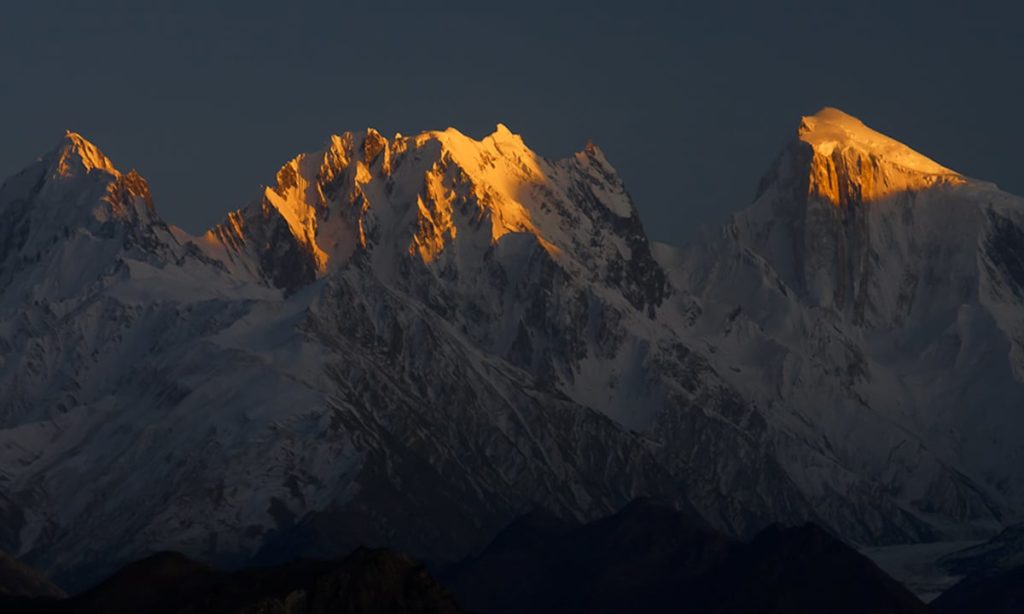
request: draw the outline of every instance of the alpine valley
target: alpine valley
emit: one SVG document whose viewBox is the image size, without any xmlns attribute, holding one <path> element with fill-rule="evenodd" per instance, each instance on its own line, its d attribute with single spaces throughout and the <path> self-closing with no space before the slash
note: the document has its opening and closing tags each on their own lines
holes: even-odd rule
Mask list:
<svg viewBox="0 0 1024 614">
<path fill-rule="evenodd" d="M 91 143 L 75 133 L 0 187 L 0 549 L 45 572 L 69 592 L 89 586 L 128 562 L 168 549 L 223 567 L 282 563 L 302 556 L 337 557 L 359 545 L 396 547 L 426 562 L 449 563 L 476 553 L 515 518 L 538 508 L 578 523 L 607 516 L 639 497 L 652 497 L 702 517 L 725 536 L 748 538 L 773 523 L 816 523 L 851 544 L 862 546 L 987 539 L 1024 518 L 1024 200 L 942 166 L 832 108 L 804 120 L 760 183 L 754 202 L 721 229 L 680 248 L 650 242 L 620 177 L 594 144 L 562 160 L 544 160 L 504 126 L 479 142 L 453 129 L 388 139 L 372 129 L 332 136 L 321 149 L 287 162 L 260 196 L 199 237 L 162 220 L 142 176 L 121 171 Z"/>
</svg>

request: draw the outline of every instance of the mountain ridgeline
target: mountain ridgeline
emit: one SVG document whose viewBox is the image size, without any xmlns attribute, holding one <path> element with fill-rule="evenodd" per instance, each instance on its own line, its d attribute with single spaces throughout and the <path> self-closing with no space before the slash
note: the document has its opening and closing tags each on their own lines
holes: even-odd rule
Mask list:
<svg viewBox="0 0 1024 614">
<path fill-rule="evenodd" d="M 863 556 L 812 524 L 788 529 L 773 524 L 747 543 L 737 543 L 708 526 L 698 515 L 638 499 L 616 513 L 585 525 L 537 511 L 519 518 L 498 534 L 480 554 L 429 573 L 404 555 L 385 550 L 357 549 L 344 558 L 323 561 L 300 559 L 273 566 L 222 572 L 177 553 L 160 552 L 128 565 L 100 583 L 69 598 L 35 592 L 0 598 L 0 610 L 30 614 L 91 613 L 279 612 L 283 614 L 384 612 L 391 613 L 502 612 L 572 613 L 660 612 L 739 613 L 756 611 L 817 614 L 821 612 L 910 614 L 930 611 L 916 597 Z M 0 568 L 0 588 L 8 579 Z"/>
<path fill-rule="evenodd" d="M 724 536 L 749 537 L 770 525 L 816 523 L 852 544 L 885 544 L 992 537 L 1024 512 L 1024 201 L 938 164 L 832 108 L 806 118 L 759 186 L 757 198 L 719 231 L 682 248 L 650 243 L 623 183 L 601 150 L 592 145 L 562 160 L 544 160 L 504 126 L 479 141 L 450 129 L 388 139 L 372 129 L 332 136 L 323 149 L 290 160 L 260 196 L 199 237 L 164 222 L 141 175 L 121 172 L 94 146 L 76 134 L 0 186 L 0 430 L 0 550 L 10 552 L 75 591 L 152 552 L 175 550 L 216 566 L 281 563 L 305 556 L 334 558 L 358 545 L 393 547 L 438 564 L 464 559 L 514 518 L 537 507 L 580 522 L 604 516 L 638 497 L 652 496 L 704 519 Z"/>
</svg>

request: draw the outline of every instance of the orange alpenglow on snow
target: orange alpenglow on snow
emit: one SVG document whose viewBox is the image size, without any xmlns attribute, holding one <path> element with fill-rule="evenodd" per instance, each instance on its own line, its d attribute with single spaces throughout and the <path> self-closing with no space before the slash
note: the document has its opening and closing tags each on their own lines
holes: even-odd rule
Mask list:
<svg viewBox="0 0 1024 614">
<path fill-rule="evenodd" d="M 500 123 L 494 133 L 478 141 L 452 128 L 409 136 L 398 134 L 389 141 L 372 128 L 333 136 L 324 150 L 298 156 L 283 166 L 277 175 L 275 185 L 264 188 L 258 202 L 266 215 L 279 215 L 291 233 L 314 258 L 318 276 L 346 263 L 356 251 L 366 249 L 373 233 L 406 242 L 397 248 L 428 263 L 433 262 L 466 230 L 467 216 L 481 223 L 491 245 L 512 232 L 533 234 L 538 244 L 554 258 L 561 254 L 557 237 L 545 235 L 538 219 L 552 190 L 551 177 L 563 172 L 530 150 L 519 136 Z M 214 249 L 218 243 L 240 246 L 248 215 L 240 211 L 230 214 L 226 222 L 207 233 L 205 240 Z M 455 211 L 461 203 L 474 203 L 475 210 Z M 393 232 L 399 227 L 412 229 L 411 236 Z"/>
<path fill-rule="evenodd" d="M 82 166 L 87 173 L 96 170 L 101 170 L 116 176 L 121 176 L 110 160 L 94 145 L 78 133 L 67 130 L 64 139 L 64 144 L 60 151 L 60 155 L 57 168 L 60 176 L 69 176 L 75 166 Z"/>
<path fill-rule="evenodd" d="M 814 115 L 803 118 L 799 129 L 799 140 L 811 146 L 813 153 L 808 193 L 838 206 L 843 206 L 852 202 L 865 202 L 882 199 L 897 193 L 918 191 L 942 184 L 960 184 L 966 181 L 959 173 L 943 166 L 897 141 L 871 129 L 858 119 L 834 108 L 826 107 Z"/>
<path fill-rule="evenodd" d="M 491 241 L 496 242 L 507 233 L 526 232 L 536 236 L 540 245 L 553 255 L 559 250 L 543 237 L 533 222 L 526 199 L 529 185 L 541 185 L 547 182 L 547 174 L 542 167 L 543 161 L 527 147 L 520 136 L 512 133 L 505 125 L 499 123 L 494 133 L 478 141 L 450 127 L 443 131 L 430 131 L 412 138 L 413 147 L 420 148 L 431 140 L 436 140 L 459 166 L 472 176 L 474 197 L 491 213 Z M 421 224 L 409 251 L 418 251 L 424 261 L 430 262 L 445 248 L 445 238 L 455 239 L 458 230 L 453 223 L 451 204 L 453 195 L 444 184 L 444 174 L 435 168 L 426 176 L 427 194 L 435 206 L 433 213 L 425 207 L 422 199 L 418 200 L 422 221 L 430 219 L 429 227 Z"/>
</svg>

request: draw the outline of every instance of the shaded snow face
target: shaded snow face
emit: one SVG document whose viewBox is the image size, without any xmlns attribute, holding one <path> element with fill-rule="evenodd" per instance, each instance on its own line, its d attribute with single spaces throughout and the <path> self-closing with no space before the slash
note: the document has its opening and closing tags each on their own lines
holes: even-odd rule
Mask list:
<svg viewBox="0 0 1024 614">
<path fill-rule="evenodd" d="M 787 284 L 812 305 L 839 311 L 854 319 L 882 326 L 896 324 L 916 308 L 926 308 L 935 277 L 950 276 L 950 283 L 964 285 L 974 266 L 972 250 L 960 250 L 976 234 L 981 212 L 975 204 L 995 197 L 1006 200 L 992 185 L 974 183 L 834 109 L 828 109 L 802 120 L 797 139 L 787 147 L 762 182 L 755 204 L 733 218 L 739 238 L 767 260 Z"/>
<path fill-rule="evenodd" d="M 748 398 L 776 408 L 771 414 L 799 439 L 814 442 L 822 458 L 832 459 L 845 470 L 834 475 L 802 452 L 790 452 L 789 474 L 820 493 L 842 488 L 847 471 L 866 477 L 900 508 L 931 524 L 938 515 L 975 527 L 952 535 L 962 538 L 983 535 L 1021 512 L 1024 477 L 1019 460 L 1024 449 L 1024 379 L 1021 367 L 1021 304 L 1014 280 L 1017 272 L 1015 238 L 1024 226 L 1024 202 L 988 184 L 963 177 L 832 109 L 804 119 L 796 139 L 786 148 L 762 182 L 756 202 L 733 218 L 720 236 L 663 259 L 674 267 L 670 277 L 694 292 L 698 311 L 693 337 L 713 346 L 712 363 Z"/>
<path fill-rule="evenodd" d="M 121 173 L 90 144 L 76 137 L 5 185 L 0 210 L 24 228 L 4 251 L 6 281 L 0 318 L 0 384 L 8 392 L 0 402 L 0 512 L 6 520 L 0 548 L 19 553 L 76 586 L 148 550 L 178 549 L 223 562 L 304 554 L 333 555 L 358 543 L 390 543 L 430 557 L 461 557 L 513 516 L 538 505 L 572 516 L 607 512 L 646 492 L 686 499 L 641 439 L 602 415 L 606 411 L 640 427 L 651 423 L 658 396 L 643 389 L 655 326 L 650 318 L 668 290 L 619 179 L 595 147 L 557 164 L 538 159 L 507 131 L 501 131 L 481 144 L 449 131 L 387 142 L 371 131 L 333 138 L 327 149 L 287 164 L 263 198 L 203 237 L 191 237 L 159 219 L 141 177 Z M 632 321 L 647 322 L 640 337 L 625 328 Z M 580 403 L 581 390 L 594 397 L 596 408 Z M 614 378 L 616 392 L 599 393 Z M 508 178 L 486 170 L 501 165 Z"/>
</svg>

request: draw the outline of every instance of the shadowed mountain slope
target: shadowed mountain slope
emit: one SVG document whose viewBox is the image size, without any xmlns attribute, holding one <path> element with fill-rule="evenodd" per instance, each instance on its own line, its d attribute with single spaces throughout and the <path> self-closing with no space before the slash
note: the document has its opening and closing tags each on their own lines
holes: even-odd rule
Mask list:
<svg viewBox="0 0 1024 614">
<path fill-rule="evenodd" d="M 637 501 L 614 515 L 587 525 L 571 525 L 537 513 L 520 519 L 503 532 L 481 554 L 446 570 L 440 576 L 468 609 L 484 612 L 811 612 L 926 612 L 927 608 L 908 591 L 865 558 L 812 524 L 797 528 L 770 527 L 746 544 L 732 541 L 694 517 L 648 501 Z"/>
</svg>

